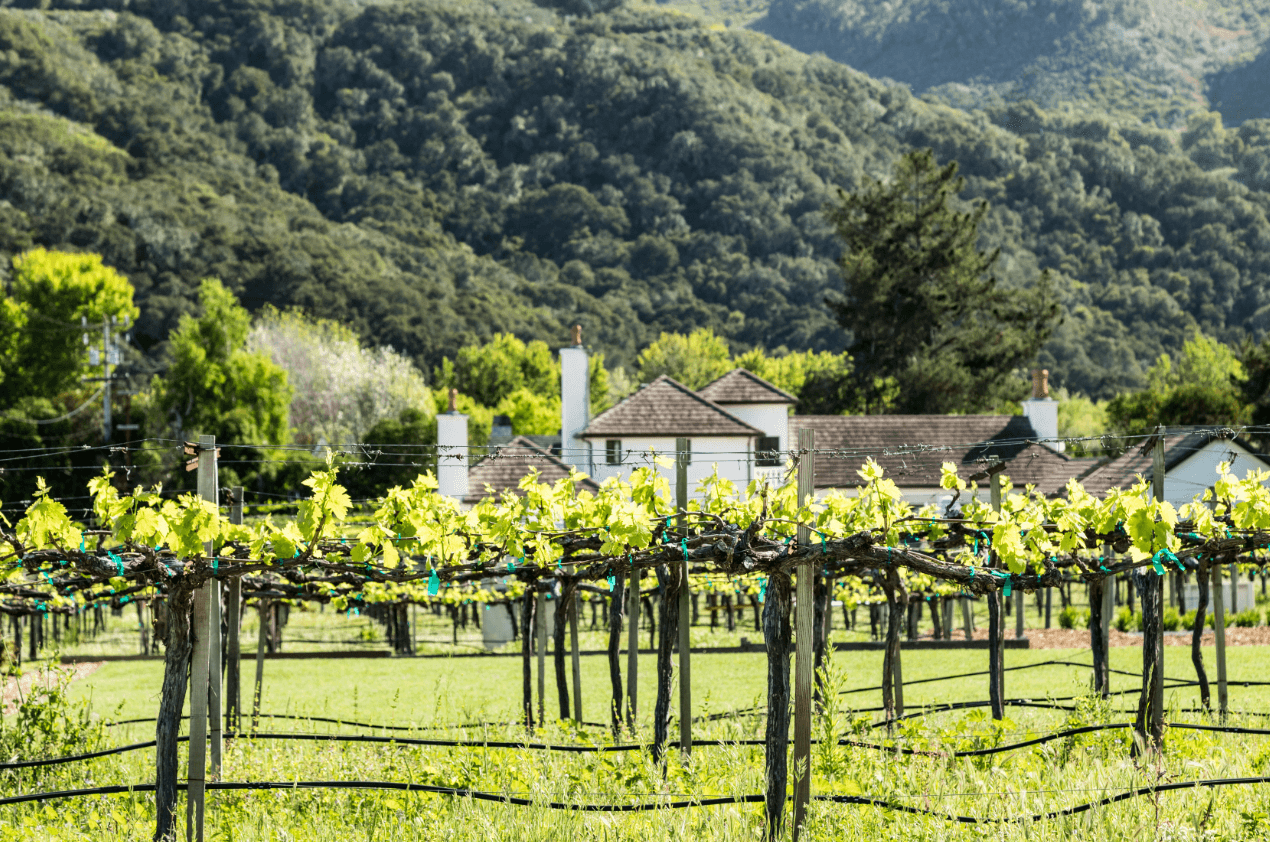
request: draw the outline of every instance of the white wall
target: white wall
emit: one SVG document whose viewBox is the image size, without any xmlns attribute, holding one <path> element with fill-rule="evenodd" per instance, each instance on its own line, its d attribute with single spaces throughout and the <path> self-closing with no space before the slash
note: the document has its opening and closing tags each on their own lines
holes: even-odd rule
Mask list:
<svg viewBox="0 0 1270 842">
<path fill-rule="evenodd" d="M 438 488 L 440 494 L 452 497 L 461 501 L 469 493 L 468 480 L 469 459 L 468 438 L 468 416 L 457 412 L 438 414 L 437 419 L 438 468 L 437 472 Z"/>
<path fill-rule="evenodd" d="M 1241 578 L 1233 593 L 1228 569 L 1223 571 L 1222 591 L 1225 610 L 1225 621 L 1228 628 L 1231 624 L 1231 614 L 1255 607 L 1255 592 L 1253 582 Z M 1189 581 L 1184 588 L 1185 603 L 1188 610 L 1195 610 L 1198 604 L 1198 585 Z M 1213 595 L 1210 581 L 1208 599 L 1207 618 L 1211 619 L 1214 615 Z"/>
<path fill-rule="evenodd" d="M 589 421 L 589 370 L 588 353 L 582 345 L 560 349 L 561 375 L 561 400 L 562 446 L 561 461 L 585 473 L 588 461 L 583 440 L 576 437 L 586 428 Z"/>
<path fill-rule="evenodd" d="M 1166 473 L 1165 484 L 1165 499 L 1176 506 L 1191 502 L 1194 496 L 1213 485 L 1217 477 L 1216 469 L 1219 464 L 1229 459 L 1231 452 L 1236 456 L 1230 467 L 1232 474 L 1242 477 L 1251 469 L 1266 468 L 1265 463 L 1231 440 L 1210 440 L 1192 455 Z"/>
<path fill-rule="evenodd" d="M 929 504 L 938 504 L 943 500 L 952 496 L 953 492 L 937 487 L 900 488 L 904 500 L 915 507 L 919 507 Z M 857 496 L 859 489 L 856 485 L 842 488 L 816 488 L 816 497 L 823 497 L 834 491 L 840 492 L 846 496 L 852 497 Z M 971 498 L 968 492 L 964 492 L 958 500 L 958 506 Z M 983 489 L 985 496 L 987 491 Z"/>
<path fill-rule="evenodd" d="M 1022 402 L 1022 415 L 1028 418 L 1039 439 L 1046 440 L 1047 444 L 1060 452 L 1065 452 L 1065 442 L 1051 440 L 1057 439 L 1059 433 L 1058 416 L 1058 402 L 1049 398 L 1038 399 L 1034 398 Z"/>
<path fill-rule="evenodd" d="M 725 410 L 743 421 L 763 431 L 765 435 L 779 437 L 781 450 L 789 449 L 788 428 L 788 406 L 784 404 L 729 404 L 722 405 Z"/>
<path fill-rule="evenodd" d="M 713 473 L 713 464 L 718 464 L 719 474 L 744 487 L 753 475 L 752 456 L 754 439 L 739 437 L 690 437 L 692 454 L 687 470 L 690 497 L 695 496 L 697 482 Z M 672 459 L 676 442 L 675 438 L 622 438 L 623 460 L 622 465 L 607 465 L 606 460 L 606 439 L 595 438 L 590 440 L 592 447 L 592 469 L 590 474 L 597 483 L 615 475 L 627 480 L 634 469 L 652 464 L 646 455 L 650 447 L 655 448 L 659 454 Z M 667 468 L 658 467 L 659 472 L 670 482 L 674 494 L 675 470 L 674 466 Z"/>
</svg>

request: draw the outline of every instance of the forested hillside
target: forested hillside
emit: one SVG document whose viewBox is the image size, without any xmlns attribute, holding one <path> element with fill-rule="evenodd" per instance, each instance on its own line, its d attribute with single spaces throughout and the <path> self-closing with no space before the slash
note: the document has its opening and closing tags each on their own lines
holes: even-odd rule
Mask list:
<svg viewBox="0 0 1270 842">
<path fill-rule="evenodd" d="M 872 75 L 895 79 L 959 105 L 983 106 L 1028 98 L 1048 107 L 1073 106 L 1140 117 L 1163 127 L 1178 127 L 1190 113 L 1208 106 L 1223 112 L 1228 125 L 1256 117 L 1270 117 L 1270 97 L 1260 53 L 1270 34 L 1270 3 L 1265 0 L 1115 0 L 1108 2 L 1073 0 L 900 0 L 886 4 L 864 0 L 772 0 L 766 15 L 753 26 L 807 52 L 819 51 Z"/>
<path fill-rule="evenodd" d="M 757 33 L 715 30 L 683 14 L 646 6 L 575 18 L 520 0 L 362 4 L 341 0 L 53 0 L 45 10 L 0 9 L 0 80 L 8 96 L 0 122 L 0 247 L 9 252 L 28 243 L 97 251 L 135 282 L 147 341 L 160 342 L 193 300 L 199 277 L 216 274 L 250 306 L 293 304 L 349 324 L 369 340 L 394 345 L 430 368 L 465 342 L 503 330 L 559 346 L 576 320 L 611 363 L 631 364 L 637 349 L 661 332 L 712 326 L 741 350 L 753 346 L 838 350 L 848 342 L 822 302 L 838 288 L 838 244 L 821 211 L 836 192 L 887 174 L 896 155 L 928 145 L 968 177 L 965 200 L 988 199 L 983 245 L 1002 247 L 1001 273 L 1008 284 L 1030 283 L 1042 268 L 1052 268 L 1067 317 L 1041 356 L 1057 384 L 1102 398 L 1136 384 L 1161 350 L 1177 350 L 1196 328 L 1228 341 L 1264 329 L 1270 304 L 1270 122 L 1251 121 L 1233 133 L 1207 122 L 1174 144 L 1178 135 L 1007 105 L 972 114 L 925 102 L 824 57 L 808 57 Z"/>
</svg>

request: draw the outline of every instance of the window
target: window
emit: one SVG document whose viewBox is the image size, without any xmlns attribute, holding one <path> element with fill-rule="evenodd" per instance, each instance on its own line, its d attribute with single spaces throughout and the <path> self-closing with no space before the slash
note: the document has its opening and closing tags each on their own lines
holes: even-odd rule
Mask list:
<svg viewBox="0 0 1270 842">
<path fill-rule="evenodd" d="M 606 452 L 606 463 L 610 465 L 620 465 L 622 462 L 621 440 L 606 440 L 605 444 Z"/>
<path fill-rule="evenodd" d="M 782 466 L 779 437 L 773 436 L 763 436 L 758 438 L 756 449 L 756 466 Z"/>
</svg>

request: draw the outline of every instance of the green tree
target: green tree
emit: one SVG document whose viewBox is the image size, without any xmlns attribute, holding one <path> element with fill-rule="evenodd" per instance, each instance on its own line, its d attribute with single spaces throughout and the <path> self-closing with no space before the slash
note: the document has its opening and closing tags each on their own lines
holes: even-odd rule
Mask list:
<svg viewBox="0 0 1270 842">
<path fill-rule="evenodd" d="M 8 295 L 0 303 L 0 379 L 8 396 L 14 399 L 31 396 L 52 396 L 81 387 L 80 377 L 88 373 L 88 356 L 82 341 L 81 318 L 96 328 L 111 317 L 135 319 L 139 313 L 133 302 L 134 289 L 128 279 L 103 263 L 100 255 L 47 251 L 42 248 L 28 251 L 13 258 L 14 269 Z"/>
<path fill-rule="evenodd" d="M 289 441 L 288 411 L 292 395 L 286 372 L 266 355 L 245 351 L 250 325 L 250 316 L 218 279 L 203 280 L 199 295 L 200 315 L 184 315 L 170 340 L 171 364 L 166 372 L 153 380 L 154 405 L 170 418 L 186 438 L 199 434 L 211 434 L 227 442 L 280 445 Z"/>
<path fill-rule="evenodd" d="M 1060 388 L 1053 394 L 1058 403 L 1059 437 L 1082 439 L 1086 440 L 1070 442 L 1068 450 L 1069 455 L 1080 456 L 1098 455 L 1102 449 L 1100 442 L 1095 439 L 1108 431 L 1107 402 L 1096 402 L 1082 395 L 1069 394 L 1066 389 Z"/>
<path fill-rule="evenodd" d="M 1270 336 L 1258 344 L 1246 339 L 1240 351 L 1240 360 L 1246 377 L 1241 384 L 1242 399 L 1248 406 L 1247 420 L 1254 425 L 1264 425 L 1270 423 Z"/>
<path fill-rule="evenodd" d="M 853 339 L 849 349 L 855 360 L 855 386 L 870 411 L 938 413 L 979 411 L 1020 394 L 1025 385 L 1014 372 L 1034 358 L 1057 324 L 1058 306 L 1046 272 L 1028 289 L 1004 288 L 990 271 L 1000 252 L 978 249 L 978 228 L 989 208 L 984 200 L 965 212 L 954 209 L 953 202 L 965 185 L 953 161 L 939 168 L 930 149 L 912 152 L 899 159 L 889 182 L 870 180 L 855 194 L 839 191 L 839 203 L 826 211 L 844 246 L 840 264 L 845 294 L 826 301 Z M 892 377 L 899 394 L 892 407 L 885 407 L 883 391 Z"/>
<path fill-rule="evenodd" d="M 860 411 L 861 407 L 851 386 L 853 367 L 850 355 L 827 352 L 798 352 L 770 355 L 762 349 L 753 349 L 736 358 L 735 365 L 748 370 L 798 398 L 794 411 L 800 414 L 834 414 Z"/>
<path fill-rule="evenodd" d="M 521 388 L 506 396 L 494 409 L 494 413 L 509 416 L 515 434 L 538 435 L 549 435 L 559 432 L 561 425 L 561 404 L 559 395 L 551 396 L 525 388 Z"/>
<path fill-rule="evenodd" d="M 373 465 L 345 469 L 341 474 L 341 481 L 353 496 L 364 499 L 380 496 L 393 486 L 409 486 L 418 475 L 426 470 L 435 470 L 434 451 L 427 446 L 436 444 L 436 415 L 418 407 L 406 407 L 397 417 L 381 419 L 367 433 L 366 440 L 371 443 L 390 446 L 368 455 Z"/>
<path fill-rule="evenodd" d="M 1149 432 L 1157 425 L 1236 425 L 1249 415 L 1245 383 L 1249 381 L 1243 363 L 1230 347 L 1214 339 L 1196 333 L 1184 346 L 1176 366 L 1169 354 L 1161 354 L 1147 374 L 1148 388 L 1137 392 L 1120 394 L 1108 403 L 1106 411 L 1108 419 L 1116 430 L 1128 435 L 1138 435 Z"/>
<path fill-rule="evenodd" d="M 435 384 L 446 389 L 453 387 L 486 407 L 495 407 L 512 393 L 523 388 L 541 394 L 559 394 L 560 382 L 559 363 L 545 341 L 537 340 L 526 343 L 510 333 L 497 333 L 486 343 L 461 347 L 453 360 L 444 360 L 434 373 Z"/>
<path fill-rule="evenodd" d="M 699 389 L 734 367 L 726 338 L 718 337 L 711 328 L 701 328 L 687 335 L 663 332 L 656 340 L 639 353 L 636 362 L 637 376 L 640 382 L 647 383 L 664 373 L 692 389 Z"/>
</svg>

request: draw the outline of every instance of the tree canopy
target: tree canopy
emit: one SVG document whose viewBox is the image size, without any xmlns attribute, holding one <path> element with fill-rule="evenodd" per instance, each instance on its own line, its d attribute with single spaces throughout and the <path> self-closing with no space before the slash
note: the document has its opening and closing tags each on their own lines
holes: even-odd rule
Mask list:
<svg viewBox="0 0 1270 842">
<path fill-rule="evenodd" d="M 133 301 L 134 288 L 127 278 L 103 263 L 100 255 L 51 251 L 39 247 L 15 256 L 7 295 L 0 299 L 0 383 L 11 400 L 34 396 L 55 396 L 65 391 L 82 389 L 80 378 L 89 372 L 85 340 L 95 342 L 104 321 L 114 317 L 122 324 L 123 318 L 135 319 L 139 312 Z M 80 325 L 85 319 L 92 336 Z"/>
<path fill-rule="evenodd" d="M 979 228 L 990 208 L 985 200 L 962 212 L 952 204 L 965 185 L 954 161 L 938 167 L 930 149 L 908 153 L 898 161 L 889 182 L 870 181 L 857 193 L 843 193 L 828 215 L 845 245 L 840 262 L 845 292 L 828 303 L 854 340 L 849 349 L 855 360 L 854 386 L 871 412 L 937 413 L 982 411 L 1019 396 L 1024 387 L 1014 371 L 1034 358 L 1057 325 L 1058 307 L 1044 272 L 1028 289 L 1003 287 L 991 271 L 1001 252 L 979 249 Z M 888 389 L 895 394 L 894 403 L 886 400 Z"/>
<path fill-rule="evenodd" d="M 1243 386 L 1246 376 L 1244 366 L 1232 348 L 1198 334 L 1184 345 L 1183 352 L 1175 365 L 1170 355 L 1162 354 L 1148 373 L 1149 387 L 1141 391 L 1119 395 L 1107 404 L 1106 413 L 1113 426 L 1120 431 L 1133 435 L 1150 432 L 1157 425 L 1237 425 L 1249 415 Z"/>
<path fill-rule="evenodd" d="M 840 188 L 854 192 L 913 149 L 932 147 L 939 163 L 958 161 L 965 202 L 990 201 L 979 227 L 982 250 L 1002 249 L 994 270 L 1003 284 L 1023 289 L 1048 268 L 1066 317 L 1036 357 L 1057 385 L 1101 400 L 1144 385 L 1146 371 L 1161 352 L 1176 353 L 1195 329 L 1229 343 L 1261 337 L 1270 307 L 1270 251 L 1246 246 L 1270 237 L 1270 123 L 1251 119 L 1235 130 L 1198 123 L 1184 136 L 1125 118 L 994 101 L 968 113 L 927 101 L 822 56 L 806 56 L 753 31 L 716 29 L 665 8 L 633 4 L 582 16 L 523 1 L 352 4 L 334 0 L 206 0 L 194 16 L 173 3 L 50 0 L 39 9 L 0 8 L 0 45 L 10 59 L 0 74 L 0 178 L 14 186 L 0 210 L 0 252 L 15 254 L 34 246 L 94 252 L 134 284 L 141 313 L 137 339 L 161 364 L 165 338 L 195 306 L 200 278 L 219 276 L 251 311 L 269 303 L 345 323 L 370 347 L 391 346 L 429 371 L 462 348 L 503 332 L 558 348 L 576 322 L 612 366 L 633 369 L 638 351 L 664 332 L 687 334 L 708 326 L 737 353 L 755 347 L 838 353 L 852 342 L 822 301 L 836 286 L 842 245 L 821 212 Z"/>
<path fill-rule="evenodd" d="M 152 385 L 155 407 L 167 415 L 186 439 L 204 433 L 235 444 L 282 445 L 290 441 L 289 408 L 293 392 L 285 371 L 264 354 L 246 350 L 251 317 L 221 281 L 210 279 L 202 281 L 199 294 L 200 314 L 183 316 L 170 341 L 172 361 L 164 376 L 156 377 Z"/>
</svg>

